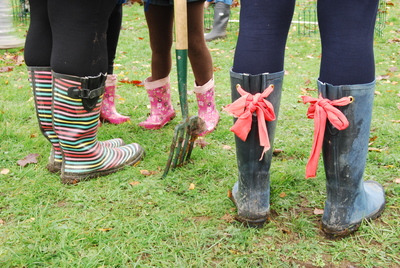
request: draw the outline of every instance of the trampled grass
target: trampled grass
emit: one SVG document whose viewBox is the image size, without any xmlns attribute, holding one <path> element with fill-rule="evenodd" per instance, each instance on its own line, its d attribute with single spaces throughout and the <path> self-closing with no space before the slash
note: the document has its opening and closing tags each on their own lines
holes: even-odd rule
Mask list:
<svg viewBox="0 0 400 268">
<path fill-rule="evenodd" d="M 377 84 L 369 153 L 365 178 L 378 181 L 386 188 L 387 206 L 379 220 L 364 223 L 356 233 L 345 239 L 331 240 L 325 238 L 319 227 L 321 216 L 313 210 L 323 209 L 326 194 L 322 160 L 317 178 L 304 180 L 304 172 L 312 141 L 313 122 L 306 118 L 307 107 L 298 101 L 306 88 L 315 89 L 319 68 L 320 47 L 318 34 L 298 35 L 297 24 L 292 25 L 287 45 L 284 88 L 275 145 L 282 152 L 273 158 L 271 185 L 271 220 L 261 229 L 249 229 L 232 220 L 237 210 L 226 195 L 237 179 L 237 170 L 233 134 L 229 131 L 233 118 L 222 112 L 218 129 L 203 140 L 209 144 L 203 148 L 195 147 L 190 163 L 169 173 L 165 180 L 160 179 L 167 157 L 175 125 L 181 120 L 180 112 L 174 121 L 161 130 L 149 131 L 141 129 L 137 124 L 148 116 L 148 101 L 144 88 L 125 83 L 119 83 L 118 111 L 131 117 L 131 124 L 116 125 L 104 124 L 99 131 L 99 140 L 121 137 L 127 142 L 138 142 L 146 149 L 146 158 L 136 167 L 128 167 L 120 172 L 72 186 L 61 185 L 58 175 L 48 173 L 45 168 L 50 146 L 38 129 L 25 65 L 15 65 L 15 57 L 24 54 L 19 50 L 1 51 L 2 60 L 0 67 L 13 66 L 13 71 L 0 73 L 0 171 L 10 170 L 0 175 L 0 267 L 229 267 L 233 265 L 244 267 L 400 267 L 400 177 L 399 106 L 400 101 L 399 38 L 399 0 L 389 5 L 386 25 L 381 36 L 375 38 Z M 144 80 L 150 73 L 150 55 L 149 42 L 142 7 L 134 5 L 123 8 L 125 13 L 115 70 L 121 80 Z M 218 109 L 230 103 L 230 89 L 229 74 L 237 37 L 237 22 L 230 22 L 228 38 L 209 43 L 214 62 Z M 38 163 L 20 167 L 15 163 L 30 153 L 39 153 Z M 180 111 L 175 68 L 171 75 L 174 105 Z M 189 95 L 190 114 L 197 114 L 194 95 Z M 234 8 L 232 18 L 237 20 L 239 8 Z M 189 71 L 188 86 L 193 84 L 193 74 Z M 26 26 L 20 25 L 20 35 L 24 34 Z M 308 90 L 307 94 L 316 95 L 316 91 Z M 153 175 L 142 175 L 144 169 Z"/>
</svg>

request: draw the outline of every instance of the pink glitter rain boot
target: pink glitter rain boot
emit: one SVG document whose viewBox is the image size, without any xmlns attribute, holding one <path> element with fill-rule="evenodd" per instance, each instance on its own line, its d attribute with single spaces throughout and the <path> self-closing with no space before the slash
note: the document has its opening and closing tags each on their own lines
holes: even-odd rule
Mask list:
<svg viewBox="0 0 400 268">
<path fill-rule="evenodd" d="M 214 91 L 214 80 L 212 77 L 207 83 L 201 86 L 197 86 L 195 83 L 194 92 L 196 95 L 198 106 L 198 116 L 205 121 L 206 125 L 206 130 L 198 135 L 200 136 L 204 136 L 214 131 L 218 123 L 219 119 L 219 114 L 215 106 Z"/>
<path fill-rule="evenodd" d="M 108 75 L 107 76 L 105 87 L 105 91 L 103 99 L 103 103 L 101 109 L 100 116 L 100 120 L 104 122 L 104 121 L 108 121 L 109 123 L 116 124 L 120 124 L 130 120 L 129 116 L 124 116 L 120 114 L 116 111 L 114 100 L 115 96 L 115 92 L 117 80 L 117 76 L 112 74 Z"/>
<path fill-rule="evenodd" d="M 148 81 L 152 79 L 150 77 L 143 81 L 150 101 L 150 116 L 144 121 L 138 124 L 142 127 L 148 129 L 158 129 L 162 127 L 174 118 L 176 114 L 172 106 L 171 99 L 170 91 L 170 87 L 169 76 L 155 81 Z"/>
</svg>

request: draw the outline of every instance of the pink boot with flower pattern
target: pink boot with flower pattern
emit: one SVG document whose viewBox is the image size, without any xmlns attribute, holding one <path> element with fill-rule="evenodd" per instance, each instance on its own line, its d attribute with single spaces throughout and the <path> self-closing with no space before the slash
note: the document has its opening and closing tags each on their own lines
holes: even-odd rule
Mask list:
<svg viewBox="0 0 400 268">
<path fill-rule="evenodd" d="M 214 94 L 214 79 L 212 78 L 205 84 L 201 86 L 197 86 L 195 83 L 194 92 L 196 95 L 198 106 L 198 116 L 205 121 L 206 125 L 206 130 L 198 135 L 200 136 L 204 136 L 214 131 L 218 123 L 219 119 L 219 114 L 216 108 Z"/>
<path fill-rule="evenodd" d="M 144 121 L 138 124 L 142 127 L 148 129 L 157 129 L 161 128 L 175 117 L 176 115 L 171 102 L 170 85 L 169 76 L 155 81 L 151 81 L 151 76 L 144 81 L 144 83 L 150 102 L 150 116 Z"/>
<path fill-rule="evenodd" d="M 107 75 L 107 77 L 105 85 L 105 92 L 104 94 L 103 101 L 100 113 L 100 120 L 104 122 L 104 121 L 108 121 L 109 123 L 116 124 L 120 124 L 130 120 L 129 116 L 124 116 L 120 114 L 116 111 L 115 104 L 115 92 L 117 80 L 117 76 L 110 74 L 112 75 Z"/>
</svg>

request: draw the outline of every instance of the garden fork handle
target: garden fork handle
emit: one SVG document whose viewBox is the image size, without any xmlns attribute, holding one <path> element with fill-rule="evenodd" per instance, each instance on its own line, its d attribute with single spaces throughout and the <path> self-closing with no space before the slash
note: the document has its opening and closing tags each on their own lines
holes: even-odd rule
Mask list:
<svg viewBox="0 0 400 268">
<path fill-rule="evenodd" d="M 180 101 L 182 114 L 183 118 L 187 120 L 188 116 L 187 87 L 187 70 L 188 48 L 188 38 L 187 15 L 187 0 L 174 0 L 174 9 L 175 29 L 175 33 L 176 61 L 177 65 L 178 87 Z"/>
</svg>

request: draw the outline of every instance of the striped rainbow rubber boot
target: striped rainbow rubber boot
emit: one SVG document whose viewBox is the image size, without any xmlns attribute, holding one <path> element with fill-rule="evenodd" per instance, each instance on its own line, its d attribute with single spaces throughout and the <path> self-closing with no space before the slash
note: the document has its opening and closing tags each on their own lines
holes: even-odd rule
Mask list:
<svg viewBox="0 0 400 268">
<path fill-rule="evenodd" d="M 144 151 L 140 145 L 135 143 L 113 148 L 105 146 L 97 140 L 97 132 L 106 76 L 102 74 L 94 77 L 79 77 L 61 74 L 53 72 L 53 124 L 54 130 L 59 139 L 60 146 L 63 154 L 63 161 L 61 173 L 61 177 L 62 183 L 71 184 L 116 172 L 128 165 L 134 165 L 140 162 L 144 155 Z"/>
<path fill-rule="evenodd" d="M 54 131 L 52 124 L 52 113 L 51 109 L 52 101 L 52 73 L 50 67 L 34 66 L 28 66 L 28 75 L 33 93 L 36 113 L 38 119 L 39 127 L 42 133 L 52 145 L 49 161 L 46 167 L 52 173 L 60 172 L 62 164 L 62 154 L 58 138 Z M 118 138 L 102 142 L 104 146 L 111 147 L 117 147 L 125 144 L 123 140 Z"/>
<path fill-rule="evenodd" d="M 38 119 L 39 127 L 42 133 L 46 138 L 52 145 L 52 148 L 49 159 L 49 162 L 46 167 L 49 171 L 54 173 L 61 171 L 62 159 L 62 154 L 57 135 L 55 133 L 52 126 L 52 116 L 51 112 L 52 98 L 52 73 L 50 67 L 28 67 L 28 73 L 29 79 L 33 92 L 36 114 Z"/>
</svg>

